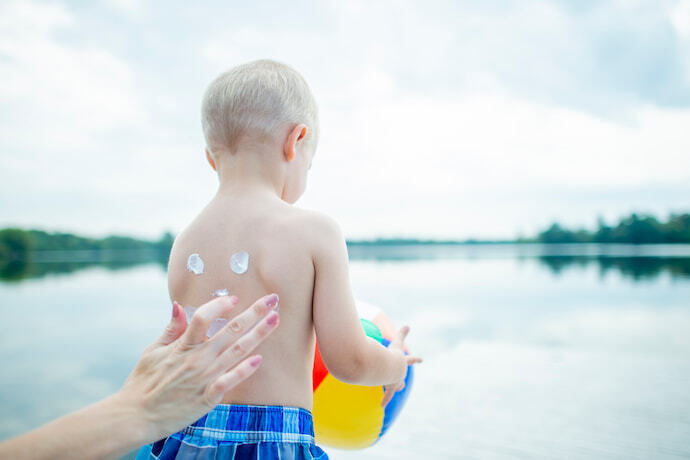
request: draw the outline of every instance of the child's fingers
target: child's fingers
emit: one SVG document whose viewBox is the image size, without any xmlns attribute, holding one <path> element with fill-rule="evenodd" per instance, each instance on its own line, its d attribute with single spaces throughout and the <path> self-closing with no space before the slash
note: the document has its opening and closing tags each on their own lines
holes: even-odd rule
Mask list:
<svg viewBox="0 0 690 460">
<path fill-rule="evenodd" d="M 258 300 L 249 308 L 236 317 L 222 328 L 218 333 L 214 335 L 211 341 L 215 343 L 218 353 L 222 352 L 229 346 L 234 343 L 244 334 L 254 326 L 257 322 L 271 311 L 277 307 L 279 299 L 277 294 L 271 294 Z"/>
<path fill-rule="evenodd" d="M 236 296 L 222 296 L 214 299 L 199 307 L 194 313 L 186 332 L 182 338 L 182 345 L 191 346 L 204 342 L 207 337 L 207 332 L 212 323 L 218 318 L 225 317 L 237 304 L 238 300 Z"/>
<path fill-rule="evenodd" d="M 400 328 L 391 344 L 393 346 L 396 348 L 402 349 L 403 347 L 404 341 L 409 332 L 410 328 L 407 325 Z"/>
<path fill-rule="evenodd" d="M 392 398 L 395 392 L 391 387 L 387 387 L 383 398 L 380 406 L 385 408 Z"/>
<path fill-rule="evenodd" d="M 415 356 L 411 356 L 407 355 L 406 358 L 408 366 L 409 365 L 421 363 L 423 362 L 423 359 L 420 357 Z"/>
<path fill-rule="evenodd" d="M 220 376 L 214 383 L 209 386 L 208 395 L 209 406 L 213 407 L 219 403 L 225 393 L 253 374 L 257 370 L 261 363 L 262 359 L 261 355 L 254 355 L 247 358 L 236 366 Z"/>
</svg>

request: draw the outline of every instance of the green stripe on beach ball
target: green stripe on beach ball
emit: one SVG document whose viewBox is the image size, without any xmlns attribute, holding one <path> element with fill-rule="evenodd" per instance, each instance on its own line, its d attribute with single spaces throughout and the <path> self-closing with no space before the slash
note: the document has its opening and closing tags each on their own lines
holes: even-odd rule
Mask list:
<svg viewBox="0 0 690 460">
<path fill-rule="evenodd" d="M 382 343 L 383 337 L 381 332 L 379 328 L 372 322 L 368 320 L 361 318 L 360 321 L 364 330 L 366 335 L 376 340 L 380 343 Z"/>
</svg>

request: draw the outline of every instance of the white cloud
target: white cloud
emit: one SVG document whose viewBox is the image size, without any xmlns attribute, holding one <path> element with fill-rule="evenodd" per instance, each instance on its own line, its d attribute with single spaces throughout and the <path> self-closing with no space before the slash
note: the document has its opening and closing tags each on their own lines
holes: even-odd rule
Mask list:
<svg viewBox="0 0 690 460">
<path fill-rule="evenodd" d="M 3 162 L 34 169 L 38 167 L 50 169 L 58 180 L 66 180 L 65 166 L 73 167 L 80 162 L 94 162 L 95 158 L 84 158 L 84 150 L 92 152 L 102 149 L 101 136 L 145 122 L 144 113 L 140 106 L 133 88 L 131 72 L 127 63 L 103 49 L 62 45 L 55 37 L 56 33 L 76 26 L 75 18 L 64 7 L 24 2 L 5 3 L 0 28 L 0 52 L 3 56 L 0 67 L 3 76 L 0 95 L 5 111 L 11 114 L 0 127 L 4 151 Z"/>
<path fill-rule="evenodd" d="M 690 0 L 680 0 L 672 11 L 671 18 L 673 24 L 678 34 L 685 39 L 690 39 Z"/>
<path fill-rule="evenodd" d="M 485 94 L 448 100 L 411 96 L 399 93 L 373 97 L 376 90 L 360 96 L 369 101 L 357 105 L 347 114 L 325 110 L 323 140 L 314 162 L 307 194 L 308 205 L 323 209 L 347 210 L 347 228 L 361 234 L 397 234 L 404 233 L 511 236 L 519 229 L 509 221 L 546 223 L 553 217 L 567 217 L 571 194 L 558 198 L 558 190 L 630 189 L 645 184 L 652 186 L 690 183 L 690 163 L 686 160 L 690 145 L 690 134 L 682 128 L 690 123 L 690 110 L 661 110 L 649 107 L 639 109 L 625 125 L 580 112 L 537 104 L 507 96 Z M 581 200 L 593 218 L 599 210 L 598 198 L 583 196 Z M 556 191 L 553 197 L 544 196 L 545 189 Z M 535 204 L 534 208 L 524 201 L 527 196 Z M 400 209 L 410 209 L 409 215 Z"/>
<path fill-rule="evenodd" d="M 135 18 L 139 17 L 143 14 L 145 5 L 143 0 L 105 0 L 105 4 L 106 4 L 115 9 L 123 12 L 130 16 Z"/>
<path fill-rule="evenodd" d="M 73 17 L 61 4 L 39 4 L 31 2 L 24 2 L 15 0 L 4 2 L 0 7 L 0 28 L 3 32 L 24 33 L 38 33 L 52 30 L 56 27 L 72 25 L 74 21 Z"/>
<path fill-rule="evenodd" d="M 120 201 L 122 190 L 146 181 L 129 182 L 129 176 L 140 167 L 150 166 L 151 155 L 146 155 L 136 143 L 143 131 L 153 135 L 149 115 L 137 90 L 132 70 L 128 62 L 105 49 L 84 43 L 69 43 L 58 38 L 61 34 L 79 29 L 81 20 L 60 4 L 47 4 L 24 2 L 9 2 L 2 6 L 0 29 L 0 72 L 2 76 L 0 95 L 5 115 L 0 126 L 2 178 L 2 205 L 7 223 L 64 228 L 77 227 L 93 232 L 122 227 L 115 222 L 131 222 L 125 215 L 101 218 L 99 211 L 107 209 Z M 130 225 L 122 230 L 137 231 Z"/>
<path fill-rule="evenodd" d="M 125 0 L 126 17 L 111 21 L 114 9 L 20 2 L 3 2 L 0 17 L 0 118 L 0 205 L 4 224 L 38 225 L 100 233 L 114 231 L 154 234 L 168 227 L 178 231 L 213 193 L 215 179 L 204 162 L 198 114 L 201 91 L 216 74 L 239 62 L 265 57 L 286 61 L 304 74 L 316 94 L 322 113 L 322 139 L 302 205 L 322 210 L 338 218 L 349 236 L 398 235 L 511 237 L 518 231 L 529 233 L 556 218 L 575 224 L 592 222 L 599 213 L 611 218 L 633 210 L 660 212 L 689 208 L 688 109 L 682 107 L 682 85 L 676 81 L 673 54 L 661 53 L 658 70 L 647 97 L 640 82 L 658 47 L 665 49 L 671 11 L 682 29 L 683 2 L 657 13 L 645 2 L 575 7 L 571 3 L 515 2 L 498 9 L 492 3 L 467 5 L 432 3 L 421 9 L 414 3 L 308 3 L 312 8 L 285 11 L 278 23 L 267 10 L 250 5 L 228 7 L 223 4 L 158 9 L 156 4 Z M 621 62 L 604 57 L 625 38 L 632 43 Z M 633 53 L 642 34 L 653 33 L 656 45 L 644 46 L 639 60 Z M 626 20 L 607 33 L 616 8 L 626 13 Z M 158 10 L 157 24 L 146 24 L 145 8 Z M 679 108 L 667 108 L 660 100 L 676 93 Z M 668 94 L 654 95 L 657 88 L 668 88 Z"/>
</svg>

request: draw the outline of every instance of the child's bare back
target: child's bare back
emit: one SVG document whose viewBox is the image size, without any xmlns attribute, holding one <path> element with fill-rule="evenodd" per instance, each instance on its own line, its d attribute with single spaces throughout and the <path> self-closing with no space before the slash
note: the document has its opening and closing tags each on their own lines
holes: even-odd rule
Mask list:
<svg viewBox="0 0 690 460">
<path fill-rule="evenodd" d="M 312 375 L 315 340 L 312 318 L 312 298 L 314 283 L 314 268 L 310 243 L 314 239 L 309 230 L 310 213 L 282 202 L 278 197 L 254 196 L 250 193 L 238 196 L 218 195 L 177 239 L 170 258 L 169 271 L 169 286 L 171 298 L 183 305 L 198 306 L 211 299 L 215 290 L 226 289 L 240 300 L 233 314 L 238 314 L 267 292 L 279 294 L 280 328 L 256 350 L 263 356 L 262 366 L 252 377 L 225 395 L 223 403 L 234 403 L 296 406 L 312 410 Z M 245 250 L 249 255 L 247 272 L 240 274 L 235 273 L 230 266 L 231 255 Z M 198 253 L 204 263 L 203 274 L 197 275 L 187 269 L 188 256 Z"/>
</svg>

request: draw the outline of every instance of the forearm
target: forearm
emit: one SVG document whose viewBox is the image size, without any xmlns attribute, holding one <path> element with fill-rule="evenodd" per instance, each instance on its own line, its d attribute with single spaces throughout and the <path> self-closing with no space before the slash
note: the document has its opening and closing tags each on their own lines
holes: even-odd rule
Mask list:
<svg viewBox="0 0 690 460">
<path fill-rule="evenodd" d="M 357 368 L 352 383 L 363 385 L 385 385 L 398 382 L 405 376 L 407 365 L 404 355 L 393 351 L 383 346 L 378 341 L 366 336 L 366 341 L 359 356 Z"/>
<path fill-rule="evenodd" d="M 132 405 L 127 403 L 120 395 L 116 394 L 76 412 L 60 418 L 26 434 L 0 444 L 0 458 L 44 459 L 63 458 L 97 459 L 108 458 L 117 458 L 138 447 L 153 440 L 147 439 L 150 431 L 141 413 Z"/>
<path fill-rule="evenodd" d="M 260 362 L 246 355 L 278 327 L 278 312 L 272 311 L 279 298 L 274 294 L 257 300 L 254 305 L 235 317 L 235 321 L 246 326 L 239 336 L 220 331 L 218 341 L 205 340 L 212 321 L 226 316 L 237 303 L 236 296 L 217 297 L 198 308 L 192 322 L 188 325 L 180 305 L 174 302 L 171 321 L 159 339 L 147 348 L 120 391 L 107 398 L 28 433 L 0 444 L 0 458 L 43 459 L 66 458 L 90 459 L 117 458 L 141 446 L 176 432 L 200 417 L 221 401 L 223 395 L 254 373 Z M 236 343 L 245 354 L 228 353 Z"/>
</svg>

